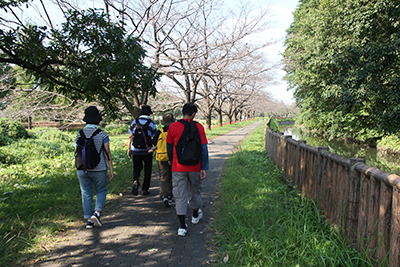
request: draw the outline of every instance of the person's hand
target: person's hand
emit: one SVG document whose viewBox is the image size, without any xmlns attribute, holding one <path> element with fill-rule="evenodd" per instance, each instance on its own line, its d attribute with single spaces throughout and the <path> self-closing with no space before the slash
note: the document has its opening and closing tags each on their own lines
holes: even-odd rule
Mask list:
<svg viewBox="0 0 400 267">
<path fill-rule="evenodd" d="M 148 153 L 150 153 L 154 152 L 157 148 L 156 146 L 152 146 L 152 147 L 149 151 L 148 149 Z"/>
<path fill-rule="evenodd" d="M 128 149 L 127 153 L 129 160 L 131 157 L 131 152 L 130 154 L 131 150 L 129 149 Z"/>
<path fill-rule="evenodd" d="M 109 173 L 109 181 L 112 181 L 114 177 L 114 175 L 113 170 L 110 170 Z"/>
<path fill-rule="evenodd" d="M 200 173 L 200 180 L 201 180 L 205 179 L 206 175 L 206 171 L 205 170 L 201 170 Z"/>
<path fill-rule="evenodd" d="M 172 162 L 170 161 L 167 162 L 169 163 L 167 164 L 172 165 Z"/>
</svg>

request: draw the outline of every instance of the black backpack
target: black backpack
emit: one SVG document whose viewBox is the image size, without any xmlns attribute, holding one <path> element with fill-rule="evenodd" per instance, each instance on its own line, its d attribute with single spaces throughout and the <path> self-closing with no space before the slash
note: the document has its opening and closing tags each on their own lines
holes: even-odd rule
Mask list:
<svg viewBox="0 0 400 267">
<path fill-rule="evenodd" d="M 184 130 L 180 138 L 177 143 L 176 147 L 176 151 L 178 162 L 183 165 L 195 165 L 199 163 L 201 158 L 202 148 L 200 136 L 198 128 L 195 121 L 188 122 L 182 119 L 177 122 L 184 124 Z"/>
<path fill-rule="evenodd" d="M 86 137 L 83 130 L 79 130 L 80 136 L 76 142 L 77 146 L 75 152 L 75 165 L 78 170 L 83 170 L 86 172 L 87 169 L 94 169 L 100 162 L 100 156 L 103 149 L 103 144 L 99 153 L 97 150 L 94 143 L 93 137 L 100 133 L 102 130 L 98 128 L 89 138 Z"/>
<path fill-rule="evenodd" d="M 147 120 L 147 122 L 143 125 L 140 124 L 139 119 L 137 119 L 136 124 L 136 126 L 133 137 L 133 146 L 140 149 L 148 149 L 149 146 L 151 146 L 152 138 L 151 136 L 148 136 L 148 132 L 149 128 L 148 125 L 150 124 L 151 120 Z"/>
</svg>

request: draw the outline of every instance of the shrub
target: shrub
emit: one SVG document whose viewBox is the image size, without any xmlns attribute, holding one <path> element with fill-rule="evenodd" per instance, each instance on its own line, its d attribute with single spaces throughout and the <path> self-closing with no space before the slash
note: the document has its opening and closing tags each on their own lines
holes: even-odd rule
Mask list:
<svg viewBox="0 0 400 267">
<path fill-rule="evenodd" d="M 130 125 L 117 123 L 111 123 L 107 125 L 106 125 L 104 129 L 107 133 L 107 134 L 111 135 L 124 134 L 128 133 L 128 128 L 129 130 Z"/>
<path fill-rule="evenodd" d="M 0 136 L 0 146 L 4 146 L 7 145 L 12 142 L 12 139 L 10 137 L 2 135 L 1 133 Z"/>
<path fill-rule="evenodd" d="M 271 118 L 270 121 L 270 125 L 269 125 L 272 130 L 279 132 L 281 132 L 277 119 L 273 118 Z"/>
<path fill-rule="evenodd" d="M 11 138 L 13 140 L 19 139 L 26 138 L 30 137 L 27 131 L 18 121 L 14 121 L 6 118 L 0 118 L 0 144 L 3 143 L 8 144 Z"/>
<path fill-rule="evenodd" d="M 378 143 L 377 145 L 378 149 L 386 150 L 388 151 L 400 153 L 400 139 L 398 135 L 394 134 L 392 135 L 384 136 Z"/>
<path fill-rule="evenodd" d="M 55 141 L 60 141 L 67 142 L 74 142 L 75 138 L 75 133 L 64 132 L 58 129 L 54 129 L 43 127 L 39 127 L 41 128 L 34 128 L 33 130 L 29 130 L 29 131 L 35 138 L 40 139 Z"/>
</svg>

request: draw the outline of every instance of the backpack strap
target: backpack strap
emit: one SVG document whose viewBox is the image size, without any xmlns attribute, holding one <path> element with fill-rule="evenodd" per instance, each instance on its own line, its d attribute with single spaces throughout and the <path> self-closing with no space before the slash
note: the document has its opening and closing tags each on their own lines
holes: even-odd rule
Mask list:
<svg viewBox="0 0 400 267">
<path fill-rule="evenodd" d="M 92 138 L 98 134 L 102 131 L 100 128 L 97 128 L 94 133 L 93 133 L 91 137 L 92 137 Z"/>
<path fill-rule="evenodd" d="M 79 129 L 79 135 L 84 137 L 86 140 L 86 136 L 82 128 L 80 131 Z"/>
<path fill-rule="evenodd" d="M 150 124 L 151 120 L 149 118 L 147 121 L 143 126 L 148 126 Z"/>
<path fill-rule="evenodd" d="M 191 140 L 194 136 L 195 131 L 196 133 L 196 129 L 197 127 L 197 132 L 198 130 L 197 123 L 198 122 L 193 120 L 189 122 L 184 119 L 181 119 L 177 121 L 181 123 L 185 126 L 185 127 L 184 131 L 187 127 L 189 127 L 190 135 Z M 196 128 L 192 127 L 190 126 L 195 126 Z M 183 132 L 182 133 L 183 135 Z"/>
<path fill-rule="evenodd" d="M 103 143 L 102 143 L 99 154 L 101 155 L 102 149 L 105 153 L 106 159 L 108 161 L 110 158 L 108 153 L 105 148 Z M 92 138 L 96 135 L 100 133 L 101 132 L 103 131 L 99 128 L 97 128 L 95 132 L 92 134 Z"/>
</svg>

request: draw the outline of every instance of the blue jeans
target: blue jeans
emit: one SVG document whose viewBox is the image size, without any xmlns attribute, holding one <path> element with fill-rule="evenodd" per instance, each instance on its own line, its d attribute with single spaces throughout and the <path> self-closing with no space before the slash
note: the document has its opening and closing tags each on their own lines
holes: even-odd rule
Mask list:
<svg viewBox="0 0 400 267">
<path fill-rule="evenodd" d="M 91 217 L 93 213 L 92 205 L 93 197 L 93 187 L 95 188 L 97 195 L 94 210 L 98 211 L 102 211 L 106 199 L 107 191 L 107 171 L 89 171 L 88 170 L 86 174 L 83 170 L 77 170 L 77 175 L 80 185 L 82 200 L 83 210 L 84 214 L 84 218 L 87 219 Z"/>
</svg>

